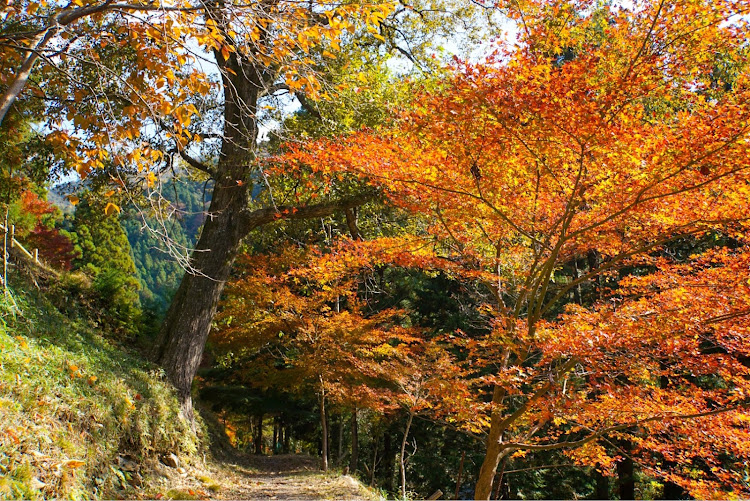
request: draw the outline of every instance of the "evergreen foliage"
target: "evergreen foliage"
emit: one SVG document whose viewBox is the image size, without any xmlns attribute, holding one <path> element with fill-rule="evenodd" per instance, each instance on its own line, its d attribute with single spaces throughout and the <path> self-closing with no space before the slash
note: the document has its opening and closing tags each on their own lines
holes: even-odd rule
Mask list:
<svg viewBox="0 0 750 501">
<path fill-rule="evenodd" d="M 122 228 L 117 214 L 106 214 L 100 202 L 84 199 L 77 207 L 73 224 L 73 237 L 79 257 L 74 262 L 75 269 L 83 271 L 92 277 L 93 285 L 101 304 L 109 314 L 107 320 L 112 322 L 113 326 L 130 335 L 135 334 L 140 326 L 141 310 L 138 294 L 139 284 L 136 277 L 136 270 L 127 236 Z"/>
</svg>

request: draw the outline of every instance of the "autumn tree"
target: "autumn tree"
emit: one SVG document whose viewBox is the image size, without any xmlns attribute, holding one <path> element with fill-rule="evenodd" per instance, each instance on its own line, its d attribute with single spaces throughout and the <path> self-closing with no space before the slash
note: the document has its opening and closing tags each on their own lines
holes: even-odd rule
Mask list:
<svg viewBox="0 0 750 501">
<path fill-rule="evenodd" d="M 491 385 L 486 455 L 475 491 L 476 499 L 488 499 L 500 459 L 520 451 L 578 448 L 594 452 L 597 439 L 626 433 L 634 443 L 651 445 L 671 460 L 685 457 L 656 438 L 674 432 L 701 446 L 688 448 L 694 461 L 715 465 L 718 471 L 650 470 L 656 475 L 678 482 L 697 497 L 723 491 L 747 492 L 741 481 L 719 465 L 704 427 L 707 423 L 739 442 L 746 432 L 745 359 L 748 345 L 734 334 L 724 338 L 715 332 L 734 332 L 734 319 L 747 313 L 741 301 L 729 311 L 714 311 L 716 305 L 699 302 L 690 306 L 655 295 L 632 304 L 650 319 L 677 319 L 690 310 L 698 338 L 708 338 L 729 369 L 711 384 L 696 381 L 683 385 L 693 365 L 688 354 L 710 361 L 687 327 L 647 330 L 667 344 L 653 352 L 663 365 L 658 373 L 674 379 L 661 394 L 646 356 L 641 373 L 619 376 L 645 348 L 639 342 L 641 319 L 628 328 L 618 322 L 619 350 L 599 344 L 600 323 L 591 321 L 574 328 L 576 316 L 558 316 L 584 285 L 594 288 L 603 302 L 589 311 L 610 311 L 618 307 L 616 294 L 610 309 L 603 306 L 625 270 L 656 271 L 654 288 L 660 273 L 674 276 L 670 263 L 649 263 L 649 258 L 676 240 L 714 234 L 743 236 L 748 215 L 748 110 L 747 24 L 738 17 L 749 7 L 742 2 L 643 2 L 627 7 L 561 1 L 515 3 L 509 12 L 520 28 L 516 45 L 501 44 L 496 54 L 483 64 L 458 63 L 444 90 L 422 92 L 395 130 L 379 133 L 363 132 L 338 141 L 324 141 L 295 150 L 285 160 L 329 176 L 341 171 L 357 173 L 383 189 L 395 204 L 433 219 L 413 249 L 429 248 L 449 266 L 459 267 L 494 291 L 494 301 L 485 307 L 494 320 L 490 335 L 465 342 L 472 363 L 493 369 L 483 380 Z M 611 354 L 606 377 L 587 378 L 597 348 Z M 562 347 L 579 344 L 593 349 L 585 358 Z M 692 345 L 683 358 L 672 343 Z M 748 451 L 735 446 L 731 457 L 744 458 Z M 603 412 L 607 400 L 622 413 Z M 561 271 L 578 262 L 573 275 Z M 716 290 L 710 281 L 699 287 Z M 612 391 L 601 389 L 607 380 Z"/>
<path fill-rule="evenodd" d="M 318 396 L 323 447 L 322 458 L 324 471 L 328 466 L 328 445 L 326 407 L 329 403 L 377 409 L 379 413 L 395 408 L 396 376 L 407 371 L 411 346 L 419 341 L 414 332 L 401 325 L 400 311 L 391 309 L 368 314 L 363 301 L 358 297 L 359 269 L 362 265 L 355 254 L 344 255 L 345 249 L 335 247 L 329 256 L 294 248 L 276 255 L 243 257 L 241 270 L 242 278 L 231 282 L 217 322 L 219 326 L 212 338 L 212 346 L 224 353 L 231 353 L 228 360 L 239 373 L 242 381 L 257 387 L 298 392 L 314 392 Z"/>
<path fill-rule="evenodd" d="M 21 192 L 19 200 L 10 205 L 9 222 L 14 225 L 16 237 L 30 248 L 37 249 L 39 256 L 42 260 L 58 269 L 71 270 L 73 261 L 77 256 L 71 239 L 59 230 L 56 226 L 60 218 L 60 211 L 48 201 L 41 199 L 40 195 L 30 189 Z"/>
</svg>

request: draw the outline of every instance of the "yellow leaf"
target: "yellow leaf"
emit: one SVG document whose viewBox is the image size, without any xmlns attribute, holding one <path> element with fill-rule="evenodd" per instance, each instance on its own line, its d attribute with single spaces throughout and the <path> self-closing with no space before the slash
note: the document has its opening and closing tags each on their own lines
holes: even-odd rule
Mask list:
<svg viewBox="0 0 750 501">
<path fill-rule="evenodd" d="M 105 193 L 105 197 L 110 197 L 116 192 L 113 190 L 109 190 Z"/>
<path fill-rule="evenodd" d="M 81 0 L 73 0 L 73 3 L 78 6 L 81 7 L 83 6 L 83 1 Z"/>
<path fill-rule="evenodd" d="M 117 205 L 112 203 L 108 203 L 105 208 L 105 213 L 108 217 L 109 216 L 116 213 L 120 214 L 120 209 Z"/>
<path fill-rule="evenodd" d="M 28 347 L 28 345 L 25 339 L 24 339 L 20 336 L 16 336 L 16 340 L 19 341 L 20 347 L 23 349 L 27 349 Z"/>
<path fill-rule="evenodd" d="M 62 463 L 65 468 L 72 469 L 78 468 L 86 464 L 85 461 L 77 460 L 68 460 Z"/>
<path fill-rule="evenodd" d="M 99 379 L 95 376 L 93 375 L 89 377 L 88 380 L 87 379 L 89 385 L 92 385 Z"/>
<path fill-rule="evenodd" d="M 71 372 L 77 372 L 79 369 L 80 368 L 76 365 L 74 364 L 70 364 L 69 363 L 68 368 Z"/>
</svg>

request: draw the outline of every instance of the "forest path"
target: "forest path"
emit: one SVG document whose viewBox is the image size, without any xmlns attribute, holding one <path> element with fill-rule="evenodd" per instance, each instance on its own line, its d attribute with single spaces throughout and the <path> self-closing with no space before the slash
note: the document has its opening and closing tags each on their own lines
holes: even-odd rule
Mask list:
<svg viewBox="0 0 750 501">
<path fill-rule="evenodd" d="M 363 486 L 351 476 L 334 473 L 324 473 L 319 470 L 319 459 L 308 456 L 296 455 L 278 455 L 274 456 L 241 456 L 220 464 L 219 468 L 211 473 L 212 478 L 221 488 L 212 493 L 211 499 L 248 499 L 309 500 L 332 499 L 363 500 L 375 500 L 380 499 L 377 494 Z"/>
</svg>

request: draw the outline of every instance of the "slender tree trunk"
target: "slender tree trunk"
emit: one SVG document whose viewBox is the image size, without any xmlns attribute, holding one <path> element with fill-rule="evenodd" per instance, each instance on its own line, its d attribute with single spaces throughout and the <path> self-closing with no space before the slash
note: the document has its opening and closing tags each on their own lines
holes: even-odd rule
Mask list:
<svg viewBox="0 0 750 501">
<path fill-rule="evenodd" d="M 353 474 L 357 471 L 359 450 L 358 445 L 358 432 L 357 413 L 357 409 L 355 406 L 352 411 L 351 426 L 351 445 L 350 468 L 350 473 Z"/>
<path fill-rule="evenodd" d="M 465 458 L 466 454 L 465 451 L 462 451 L 462 454 L 459 467 L 456 484 L 454 499 L 458 500 L 459 496 L 462 479 L 464 468 Z"/>
<path fill-rule="evenodd" d="M 375 440 L 373 444 L 373 453 L 372 466 L 368 472 L 370 476 L 369 483 L 371 487 L 375 485 L 375 473 L 379 460 L 378 456 L 378 452 L 380 444 L 379 445 L 379 440 Z"/>
<path fill-rule="evenodd" d="M 343 414 L 339 414 L 338 419 L 338 443 L 337 460 L 336 462 L 338 467 L 342 464 L 344 455 L 344 418 Z"/>
<path fill-rule="evenodd" d="M 320 412 L 322 441 L 321 462 L 321 467 L 322 471 L 327 472 L 328 470 L 328 430 L 325 405 L 325 392 L 322 379 L 321 378 L 320 399 Z"/>
<path fill-rule="evenodd" d="M 499 471 L 496 476 L 496 484 L 493 497 L 494 499 L 498 500 L 502 498 L 502 488 L 505 480 L 504 475 L 505 470 L 507 463 L 507 458 L 504 457 Z"/>
<path fill-rule="evenodd" d="M 399 462 L 400 467 L 401 487 L 401 496 L 403 500 L 406 500 L 406 474 L 405 470 L 406 460 L 405 456 L 406 450 L 406 445 L 408 440 L 408 436 L 413 419 L 415 413 L 410 411 L 407 421 L 403 437 L 401 446 Z"/>
<path fill-rule="evenodd" d="M 256 431 L 254 441 L 255 454 L 259 455 L 263 453 L 262 447 L 263 443 L 263 414 L 257 415 L 257 420 Z"/>
<path fill-rule="evenodd" d="M 291 433 L 290 426 L 289 424 L 286 424 L 284 428 L 284 433 L 283 450 L 282 448 L 283 453 L 288 454 L 290 453 L 290 437 Z"/>
<path fill-rule="evenodd" d="M 280 430 L 279 421 L 278 417 L 274 417 L 273 426 L 273 433 L 272 450 L 272 454 L 276 455 L 277 449 L 277 445 L 279 442 L 279 436 Z"/>
<path fill-rule="evenodd" d="M 6 208 L 4 218 L 4 227 L 5 229 L 3 237 L 3 277 L 2 277 L 4 292 L 7 296 L 8 290 L 8 250 L 9 246 L 8 243 L 10 230 L 9 219 L 9 211 L 10 205 L 9 201 L 6 201 Z"/>
</svg>

